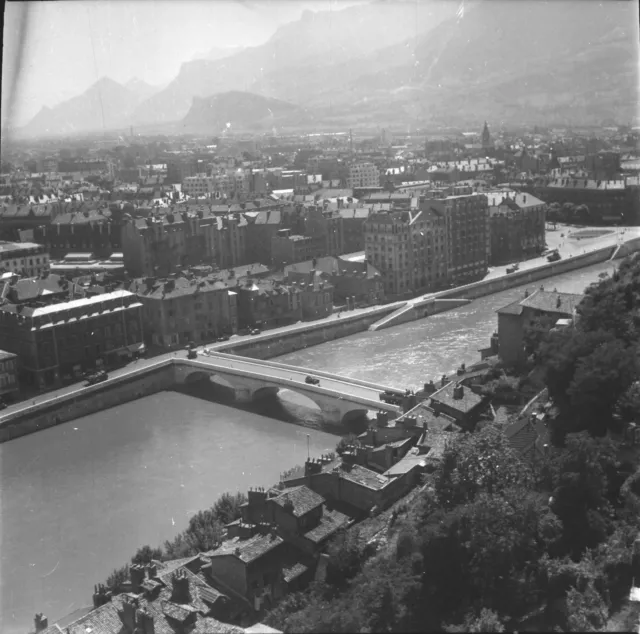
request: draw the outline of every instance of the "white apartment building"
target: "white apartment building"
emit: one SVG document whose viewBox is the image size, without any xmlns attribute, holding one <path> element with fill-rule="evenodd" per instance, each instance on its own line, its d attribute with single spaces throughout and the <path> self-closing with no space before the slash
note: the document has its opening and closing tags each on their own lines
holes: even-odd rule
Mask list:
<svg viewBox="0 0 640 634">
<path fill-rule="evenodd" d="M 0 268 L 5 272 L 11 272 L 26 277 L 35 277 L 39 275 L 44 271 L 49 269 L 49 254 L 45 246 L 37 243 L 28 243 L 0 242 Z"/>
<path fill-rule="evenodd" d="M 372 187 L 378 187 L 380 182 L 380 176 L 378 168 L 372 163 L 360 163 L 349 166 L 349 173 L 347 179 L 347 187 L 353 189 L 353 188 Z"/>
<path fill-rule="evenodd" d="M 227 195 L 232 195 L 237 192 L 243 194 L 249 192 L 250 174 L 244 170 L 229 170 L 209 176 L 202 174 L 194 176 L 185 177 L 182 182 L 182 191 L 187 195 L 195 197 L 205 197 L 212 194 Z"/>
</svg>

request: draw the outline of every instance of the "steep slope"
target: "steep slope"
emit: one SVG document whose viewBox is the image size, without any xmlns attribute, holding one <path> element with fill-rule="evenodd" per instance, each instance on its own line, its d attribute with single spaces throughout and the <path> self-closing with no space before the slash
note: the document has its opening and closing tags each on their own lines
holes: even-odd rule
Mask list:
<svg viewBox="0 0 640 634">
<path fill-rule="evenodd" d="M 164 86 L 158 86 L 152 85 L 136 77 L 134 77 L 124 84 L 124 87 L 134 95 L 139 102 L 141 102 L 155 94 L 164 88 Z"/>
<path fill-rule="evenodd" d="M 206 52 L 199 53 L 193 56 L 192 60 L 203 60 L 214 61 L 226 58 L 243 51 L 246 48 L 242 46 L 235 46 L 231 47 L 213 47 Z"/>
<path fill-rule="evenodd" d="M 187 132 L 195 132 L 219 134 L 228 129 L 235 131 L 261 131 L 279 127 L 284 124 L 288 126 L 311 121 L 311 116 L 301 108 L 292 104 L 282 101 L 244 92 L 234 91 L 203 98 L 194 98 L 192 106 L 182 122 L 182 129 Z"/>
<path fill-rule="evenodd" d="M 480 2 L 460 16 L 445 22 L 436 32 L 419 38 L 411 45 L 396 45 L 380 51 L 370 60 L 375 72 L 368 72 L 346 85 L 342 93 L 349 104 L 366 106 L 381 115 L 396 118 L 404 111 L 406 118 L 451 120 L 453 116 L 478 120 L 486 117 L 509 120 L 597 122 L 609 116 L 626 118 L 631 116 L 637 103 L 638 70 L 637 11 L 633 3 L 583 3 L 578 12 L 574 2 L 536 2 Z"/>
<path fill-rule="evenodd" d="M 414 4 L 378 2 L 350 7 L 341 11 L 305 12 L 300 20 L 281 27 L 267 43 L 217 61 L 199 60 L 183 64 L 178 76 L 167 88 L 140 105 L 135 114 L 136 121 L 148 123 L 180 119 L 188 112 L 193 96 L 201 97 L 228 91 L 248 91 L 272 97 L 290 99 L 297 103 L 304 103 L 307 96 L 306 81 L 330 68 L 366 57 L 381 47 L 396 43 L 429 30 L 456 12 L 456 3 L 428 0 Z"/>
<path fill-rule="evenodd" d="M 114 81 L 106 77 L 101 79 L 80 95 L 51 108 L 44 107 L 21 131 L 22 135 L 31 136 L 51 136 L 88 131 L 106 130 L 124 126 L 128 124 L 129 116 L 139 101 L 138 97 L 131 91 Z"/>
</svg>

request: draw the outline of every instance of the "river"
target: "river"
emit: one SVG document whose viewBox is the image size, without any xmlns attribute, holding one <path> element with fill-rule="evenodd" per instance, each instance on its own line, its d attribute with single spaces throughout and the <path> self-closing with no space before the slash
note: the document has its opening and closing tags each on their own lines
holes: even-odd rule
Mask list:
<svg viewBox="0 0 640 634">
<path fill-rule="evenodd" d="M 333 450 L 338 439 L 333 435 L 181 393 L 164 392 L 0 445 L 0 632 L 11 634 L 23 634 L 31 628 L 35 612 L 44 612 L 51 622 L 90 602 L 93 585 L 104 580 L 113 569 L 125 563 L 141 544 L 159 545 L 185 528 L 191 514 L 208 507 L 225 491 L 245 491 L 251 486 L 267 486 L 278 481 L 281 472 L 306 460 L 308 435 L 312 456 Z M 495 310 L 540 285 L 536 283 L 483 298 L 465 307 L 387 330 L 363 333 L 280 357 L 280 361 L 401 387 L 419 388 L 423 382 L 454 370 L 462 362 L 471 363 L 479 359 L 478 349 L 487 346 L 497 323 Z M 543 281 L 545 288 L 579 293 L 602 272 L 613 270 L 608 262 Z M 288 405 L 286 411 L 296 413 L 296 408 Z"/>
</svg>

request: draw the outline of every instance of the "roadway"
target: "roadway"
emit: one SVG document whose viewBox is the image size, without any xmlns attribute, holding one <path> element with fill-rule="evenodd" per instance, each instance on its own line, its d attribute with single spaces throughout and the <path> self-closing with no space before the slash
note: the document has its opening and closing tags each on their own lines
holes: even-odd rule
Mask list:
<svg viewBox="0 0 640 634">
<path fill-rule="evenodd" d="M 344 394 L 345 396 L 379 402 L 379 394 L 386 389 L 394 389 L 387 386 L 364 385 L 352 382 L 348 377 L 332 376 L 322 372 L 322 376 L 314 375 L 313 371 L 303 368 L 297 369 L 293 366 L 286 366 L 278 364 L 263 365 L 260 361 L 236 357 L 216 355 L 199 354 L 197 361 L 210 366 L 212 372 L 227 370 L 257 374 L 267 382 L 271 379 L 277 384 L 278 380 L 295 383 L 307 389 L 321 388 Z M 309 375 L 317 377 L 320 381 L 318 385 L 306 384 L 305 379 Z"/>
</svg>

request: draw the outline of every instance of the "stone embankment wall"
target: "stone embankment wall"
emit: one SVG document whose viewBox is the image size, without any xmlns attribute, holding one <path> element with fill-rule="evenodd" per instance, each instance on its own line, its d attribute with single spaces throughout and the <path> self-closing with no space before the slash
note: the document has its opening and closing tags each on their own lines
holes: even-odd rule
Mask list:
<svg viewBox="0 0 640 634">
<path fill-rule="evenodd" d="M 522 285 L 558 275 L 574 270 L 607 261 L 615 251 L 616 247 L 608 247 L 600 249 L 536 267 L 517 271 L 511 274 L 488 280 L 484 280 L 467 285 L 444 291 L 435 294 L 435 298 L 455 298 L 474 299 Z M 640 242 L 636 246 L 629 241 L 626 251 L 621 257 L 640 249 Z"/>
<path fill-rule="evenodd" d="M 29 434 L 134 400 L 141 397 L 171 388 L 175 384 L 174 367 L 171 360 L 164 360 L 155 365 L 145 367 L 111 379 L 103 383 L 88 387 L 79 387 L 71 392 L 49 399 L 36 405 L 27 405 L 22 409 L 0 419 L 0 443 Z"/>
<path fill-rule="evenodd" d="M 224 346 L 216 346 L 216 351 L 223 352 L 256 359 L 269 359 L 322 343 L 345 337 L 368 330 L 369 326 L 397 309 L 398 304 L 384 306 L 361 313 L 335 320 L 306 323 L 295 326 L 284 332 L 272 333 L 267 332 L 238 342 L 232 342 Z"/>
</svg>

